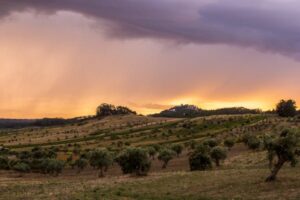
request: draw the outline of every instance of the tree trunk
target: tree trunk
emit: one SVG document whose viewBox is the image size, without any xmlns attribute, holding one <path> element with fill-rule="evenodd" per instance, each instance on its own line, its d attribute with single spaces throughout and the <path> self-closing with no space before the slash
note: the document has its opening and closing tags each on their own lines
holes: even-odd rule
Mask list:
<svg viewBox="0 0 300 200">
<path fill-rule="evenodd" d="M 104 177 L 104 169 L 102 168 L 101 167 L 98 175 L 99 178 Z"/>
<path fill-rule="evenodd" d="M 168 163 L 166 162 L 164 162 L 162 166 L 162 169 L 166 169 Z"/>
<path fill-rule="evenodd" d="M 220 165 L 220 162 L 217 158 L 215 161 L 217 167 L 221 166 Z"/>
<path fill-rule="evenodd" d="M 285 162 L 285 160 L 278 160 L 277 164 L 276 164 L 271 172 L 270 176 L 267 177 L 266 182 L 271 182 L 276 180 L 276 177 L 279 171 L 282 167 Z"/>
</svg>

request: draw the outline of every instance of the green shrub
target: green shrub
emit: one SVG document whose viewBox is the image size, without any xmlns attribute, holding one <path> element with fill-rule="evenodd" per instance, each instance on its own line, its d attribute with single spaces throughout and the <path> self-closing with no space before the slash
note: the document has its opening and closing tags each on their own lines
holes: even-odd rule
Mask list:
<svg viewBox="0 0 300 200">
<path fill-rule="evenodd" d="M 247 145 L 249 148 L 250 149 L 255 150 L 260 148 L 261 144 L 261 142 L 259 138 L 252 136 L 254 137 L 250 137 L 248 140 Z"/>
<path fill-rule="evenodd" d="M 9 159 L 5 156 L 0 156 L 0 169 L 5 170 L 9 170 L 10 169 L 9 164 Z"/>
<path fill-rule="evenodd" d="M 198 145 L 193 153 L 190 155 L 189 160 L 190 167 L 191 171 L 200 170 L 200 171 L 207 170 L 212 168 L 212 162 L 209 154 L 210 150 L 210 149 L 208 146 L 204 145 Z"/>
<path fill-rule="evenodd" d="M 157 153 L 157 150 L 152 146 L 151 146 L 147 148 L 148 153 L 150 157 L 154 160 Z"/>
<path fill-rule="evenodd" d="M 177 157 L 179 157 L 179 156 L 182 152 L 184 147 L 180 144 L 175 144 L 171 146 L 171 149 L 175 152 L 176 152 Z"/>
<path fill-rule="evenodd" d="M 169 163 L 169 161 L 173 159 L 176 153 L 173 150 L 166 148 L 164 149 L 163 149 L 159 152 L 158 159 L 163 162 L 162 168 L 164 169 L 166 168 L 168 163 Z"/>
<path fill-rule="evenodd" d="M 21 175 L 24 173 L 29 173 L 31 169 L 30 170 L 30 166 L 26 163 L 22 162 L 20 162 L 16 163 L 13 167 L 13 170 L 21 173 Z"/>
<path fill-rule="evenodd" d="M 120 166 L 124 174 L 134 173 L 139 176 L 142 175 L 147 175 L 148 171 L 150 170 L 151 164 L 147 151 L 143 149 L 139 148 L 129 148 L 120 153 L 116 159 L 116 161 Z"/>
<path fill-rule="evenodd" d="M 98 175 L 99 177 L 103 177 L 104 176 L 104 172 L 107 171 L 108 167 L 113 164 L 113 157 L 111 153 L 109 151 L 105 150 L 98 150 L 91 152 L 90 160 L 89 161 L 91 166 L 100 170 Z"/>
<path fill-rule="evenodd" d="M 9 159 L 8 158 L 4 156 L 0 156 L 0 170 L 9 170 L 10 168 L 9 163 Z"/>
<path fill-rule="evenodd" d="M 88 160 L 84 158 L 80 158 L 78 159 L 74 162 L 74 166 L 76 166 L 78 170 L 78 173 L 80 173 L 83 169 L 87 167 L 88 163 Z"/>
<path fill-rule="evenodd" d="M 231 138 L 226 138 L 224 141 L 224 145 L 229 149 L 230 149 L 234 146 L 236 141 L 235 140 L 234 138 L 230 137 Z"/>
<path fill-rule="evenodd" d="M 41 164 L 41 168 L 43 173 L 45 173 L 50 174 L 54 176 L 58 176 L 62 171 L 64 167 L 64 162 L 59 160 L 53 159 L 43 159 L 42 163 Z"/>
<path fill-rule="evenodd" d="M 227 157 L 227 153 L 225 149 L 221 147 L 217 146 L 213 148 L 212 147 L 211 154 L 210 153 L 211 157 L 215 162 L 216 166 L 220 166 L 220 162 L 221 160 L 225 160 Z"/>
<path fill-rule="evenodd" d="M 218 141 L 216 139 L 212 138 L 208 139 L 207 139 L 202 142 L 204 143 L 202 144 L 207 145 L 212 148 L 213 147 L 217 146 L 218 145 Z"/>
</svg>

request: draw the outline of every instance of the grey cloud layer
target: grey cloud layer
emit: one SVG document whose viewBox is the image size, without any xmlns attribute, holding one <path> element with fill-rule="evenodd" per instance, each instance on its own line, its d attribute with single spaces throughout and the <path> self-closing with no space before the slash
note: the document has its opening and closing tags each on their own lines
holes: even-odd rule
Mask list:
<svg viewBox="0 0 300 200">
<path fill-rule="evenodd" d="M 224 44 L 251 47 L 264 51 L 268 51 L 300 59 L 300 23 L 297 22 L 300 17 L 300 4 L 293 0 L 288 1 L 276 0 L 213 0 L 209 3 L 199 0 L 150 0 L 53 0 L 0 0 L 0 16 L 6 16 L 13 12 L 19 12 L 29 10 L 50 14 L 64 10 L 76 12 L 92 18 L 106 20 L 112 23 L 109 29 L 111 36 L 129 38 L 146 37 L 170 39 L 179 42 L 206 44 Z"/>
</svg>

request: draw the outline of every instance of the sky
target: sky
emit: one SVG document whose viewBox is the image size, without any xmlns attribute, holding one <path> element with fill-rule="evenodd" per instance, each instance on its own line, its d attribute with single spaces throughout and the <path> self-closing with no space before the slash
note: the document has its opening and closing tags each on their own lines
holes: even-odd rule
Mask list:
<svg viewBox="0 0 300 200">
<path fill-rule="evenodd" d="M 0 118 L 73 117 L 94 114 L 97 106 L 104 102 L 119 105 L 125 105 L 143 114 L 154 113 L 178 104 L 194 104 L 202 108 L 211 109 L 225 107 L 242 106 L 250 108 L 272 109 L 280 99 L 292 98 L 300 102 L 299 76 L 300 72 L 300 26 L 298 22 L 300 17 L 300 1 L 294 0 L 137 0 L 0 0 Z"/>
</svg>

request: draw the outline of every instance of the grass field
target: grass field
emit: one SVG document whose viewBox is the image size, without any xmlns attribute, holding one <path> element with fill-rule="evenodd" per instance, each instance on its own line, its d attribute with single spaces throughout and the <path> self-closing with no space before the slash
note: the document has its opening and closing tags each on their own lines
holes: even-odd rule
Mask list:
<svg viewBox="0 0 300 200">
<path fill-rule="evenodd" d="M 61 127 L 35 128 L 27 128 L 15 130 L 2 130 L 0 138 L 1 143 L 12 150 L 19 151 L 30 149 L 34 146 L 41 146 L 45 147 L 54 146 L 59 148 L 58 158 L 64 160 L 66 156 L 71 154 L 75 145 L 80 145 L 81 150 L 105 147 L 115 150 L 123 149 L 129 146 L 145 147 L 152 144 L 168 145 L 178 143 L 185 145 L 186 147 L 182 154 L 171 161 L 166 169 L 161 168 L 162 163 L 156 159 L 152 161 L 152 165 L 149 175 L 144 177 L 137 177 L 129 175 L 123 175 L 119 167 L 115 164 L 109 169 L 105 178 L 96 178 L 97 171 L 88 166 L 80 174 L 70 168 L 64 169 L 63 173 L 57 177 L 34 173 L 30 173 L 20 177 L 18 173 L 11 171 L 0 171 L 0 199 L 10 200 L 19 199 L 100 199 L 171 200 L 191 199 L 189 200 L 214 199 L 300 199 L 300 167 L 292 168 L 287 165 L 280 171 L 277 182 L 271 183 L 265 183 L 265 179 L 270 173 L 266 156 L 266 152 L 262 149 L 254 151 L 249 149 L 238 140 L 246 134 L 252 134 L 260 137 L 264 134 L 276 135 L 283 129 L 287 127 L 299 131 L 300 124 L 297 118 L 293 119 L 281 119 L 274 116 L 260 115 L 216 116 L 189 119 L 178 119 L 154 118 L 129 115 L 131 116 L 111 117 L 99 120 L 94 119 L 83 124 L 72 124 Z M 236 137 L 238 142 L 228 153 L 228 158 L 222 163 L 221 167 L 215 167 L 211 170 L 199 172 L 189 172 L 188 156 L 191 150 L 186 145 L 191 141 L 198 143 L 208 138 L 215 138 L 221 141 L 232 136 Z"/>
</svg>

